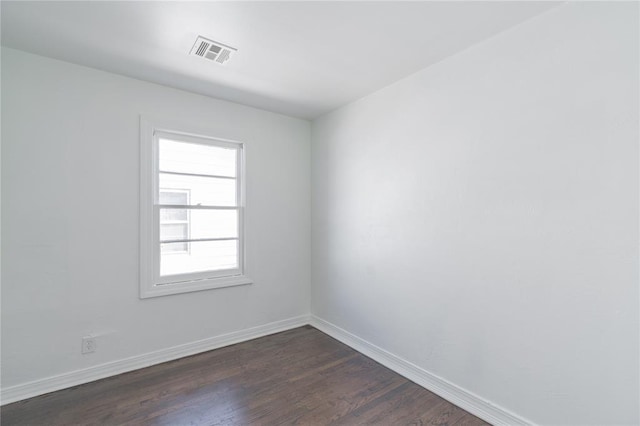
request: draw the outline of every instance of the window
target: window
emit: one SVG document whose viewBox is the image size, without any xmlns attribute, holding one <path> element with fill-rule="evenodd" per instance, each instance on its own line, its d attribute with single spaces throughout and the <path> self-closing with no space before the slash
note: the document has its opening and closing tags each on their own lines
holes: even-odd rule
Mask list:
<svg viewBox="0 0 640 426">
<path fill-rule="evenodd" d="M 244 275 L 243 207 L 243 144 L 186 131 L 182 128 L 156 125 L 141 119 L 141 231 L 140 294 L 142 298 L 251 283 Z"/>
</svg>

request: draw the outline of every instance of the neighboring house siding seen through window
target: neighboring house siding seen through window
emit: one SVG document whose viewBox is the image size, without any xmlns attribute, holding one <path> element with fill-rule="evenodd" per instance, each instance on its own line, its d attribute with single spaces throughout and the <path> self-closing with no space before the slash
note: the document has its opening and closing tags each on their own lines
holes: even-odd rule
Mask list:
<svg viewBox="0 0 640 426">
<path fill-rule="evenodd" d="M 185 209 L 173 209 L 160 212 L 160 241 L 169 239 L 174 240 L 185 240 L 189 239 L 189 210 Z M 159 188 L 159 204 L 170 204 L 189 205 L 189 189 L 175 189 Z M 174 243 L 161 245 L 161 255 L 168 253 L 188 253 L 189 249 L 189 243 L 184 241 Z"/>
<path fill-rule="evenodd" d="M 239 142 L 219 139 L 212 135 L 206 135 L 173 126 L 161 126 L 143 119 L 141 125 L 141 248 L 140 294 L 142 298 L 251 283 L 244 273 L 244 241 L 243 234 L 244 200 L 243 187 L 244 145 Z"/>
</svg>

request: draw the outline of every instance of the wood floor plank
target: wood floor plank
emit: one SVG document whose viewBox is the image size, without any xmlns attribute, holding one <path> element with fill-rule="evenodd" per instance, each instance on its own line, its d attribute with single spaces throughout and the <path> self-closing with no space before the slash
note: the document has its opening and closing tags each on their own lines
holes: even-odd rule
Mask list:
<svg viewBox="0 0 640 426">
<path fill-rule="evenodd" d="M 353 425 L 376 424 L 383 425 L 482 426 L 486 423 L 310 326 L 307 326 L 192 356 L 7 405 L 0 408 L 0 420 L 3 426 L 20 425 L 325 425 Z"/>
</svg>

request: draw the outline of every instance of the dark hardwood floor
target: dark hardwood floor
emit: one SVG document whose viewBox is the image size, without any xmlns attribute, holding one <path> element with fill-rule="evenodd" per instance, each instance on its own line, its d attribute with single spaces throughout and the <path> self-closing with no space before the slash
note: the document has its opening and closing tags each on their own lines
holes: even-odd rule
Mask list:
<svg viewBox="0 0 640 426">
<path fill-rule="evenodd" d="M 310 326 L 307 326 L 196 355 L 3 406 L 0 410 L 1 425 L 110 425 L 139 424 L 176 425 L 268 425 L 293 424 L 316 425 L 338 424 L 347 425 L 369 424 L 392 425 L 486 425 L 486 423 Z"/>
</svg>

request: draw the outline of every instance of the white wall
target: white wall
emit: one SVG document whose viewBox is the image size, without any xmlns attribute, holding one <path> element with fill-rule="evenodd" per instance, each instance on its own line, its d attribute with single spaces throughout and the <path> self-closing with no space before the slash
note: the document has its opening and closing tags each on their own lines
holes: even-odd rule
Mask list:
<svg viewBox="0 0 640 426">
<path fill-rule="evenodd" d="M 310 122 L 217 100 L 5 48 L 2 52 L 2 253 L 2 389 L 16 385 L 257 326 L 308 314 L 310 274 Z M 246 134 L 247 190 L 247 274 L 255 281 L 252 285 L 140 300 L 138 296 L 138 220 L 139 114 L 223 129 L 226 134 Z M 98 352 L 87 355 L 80 355 L 81 335 L 96 333 Z"/>
<path fill-rule="evenodd" d="M 312 131 L 312 313 L 416 365 L 529 420 L 541 424 L 638 424 L 639 297 L 638 288 L 638 3 L 567 3 L 313 122 Z"/>
</svg>

